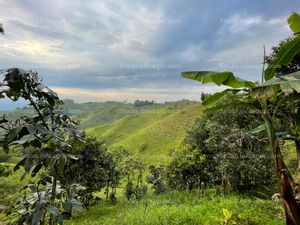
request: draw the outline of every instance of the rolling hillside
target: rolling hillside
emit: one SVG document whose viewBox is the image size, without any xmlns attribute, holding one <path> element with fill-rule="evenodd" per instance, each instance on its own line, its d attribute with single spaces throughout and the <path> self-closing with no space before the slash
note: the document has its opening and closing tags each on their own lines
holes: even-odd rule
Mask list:
<svg viewBox="0 0 300 225">
<path fill-rule="evenodd" d="M 79 129 L 85 129 L 95 125 L 96 124 L 104 124 L 109 123 L 126 115 L 124 112 L 133 108 L 133 105 L 129 103 L 117 102 L 94 102 L 80 103 L 76 103 L 71 100 L 64 100 L 64 104 L 60 107 L 63 112 L 69 115 L 74 119 L 80 121 Z M 0 114 L 6 114 L 9 119 L 14 120 L 19 118 L 23 115 L 30 115 L 36 112 L 29 106 L 22 108 L 18 108 L 9 112 L 0 112 Z"/>
<path fill-rule="evenodd" d="M 190 105 L 175 107 L 166 107 L 158 109 L 153 109 L 146 112 L 124 116 L 124 117 L 109 124 L 103 125 L 88 129 L 86 131 L 88 135 L 95 137 L 99 139 L 105 140 L 108 145 L 117 146 L 122 146 L 131 152 L 137 154 L 148 164 L 158 164 L 167 162 L 169 159 L 169 153 L 181 144 L 185 135 L 186 127 L 192 124 L 195 119 L 201 116 L 203 107 L 199 104 Z"/>
<path fill-rule="evenodd" d="M 193 123 L 193 120 L 201 115 L 202 108 L 199 104 L 188 100 L 183 100 L 174 102 L 158 103 L 142 105 L 136 105 L 131 103 L 115 102 L 98 102 L 76 103 L 71 100 L 64 100 L 64 105 L 61 106 L 62 110 L 76 120 L 80 121 L 79 130 L 87 130 L 87 133 L 99 139 L 104 139 L 109 146 L 123 146 L 131 152 L 140 154 L 145 161 L 153 163 L 165 162 L 168 156 L 168 152 L 178 146 L 183 141 L 186 126 Z M 23 115 L 29 115 L 35 111 L 30 107 L 18 108 L 9 112 L 2 112 L 1 114 L 6 114 L 8 118 L 14 120 Z M 15 162 L 18 160 L 17 153 L 13 152 L 6 154 L 0 151 L 0 162 Z"/>
</svg>

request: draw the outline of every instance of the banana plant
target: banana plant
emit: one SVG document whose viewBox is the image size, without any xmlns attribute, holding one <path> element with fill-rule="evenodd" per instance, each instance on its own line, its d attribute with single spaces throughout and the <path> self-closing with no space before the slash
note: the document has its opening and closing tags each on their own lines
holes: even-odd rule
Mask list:
<svg viewBox="0 0 300 225">
<path fill-rule="evenodd" d="M 255 110 L 260 113 L 265 123 L 252 132 L 260 132 L 266 129 L 270 146 L 274 159 L 276 175 L 283 200 L 283 205 L 285 212 L 286 224 L 291 225 L 295 225 L 300 224 L 300 208 L 298 196 L 300 190 L 299 186 L 300 180 L 300 123 L 299 119 L 300 115 L 300 79 L 300 72 L 279 76 L 276 75 L 276 69 L 282 65 L 288 65 L 295 56 L 300 50 L 300 17 L 297 13 L 293 13 L 288 19 L 289 26 L 295 34 L 296 38 L 284 44 L 280 48 L 276 58 L 271 62 L 265 70 L 263 75 L 265 81 L 261 83 L 257 83 L 236 77 L 232 72 L 198 71 L 188 71 L 182 73 L 182 77 L 202 82 L 202 84 L 213 83 L 217 85 L 223 85 L 228 87 L 228 89 L 210 96 L 205 99 L 202 103 L 204 105 L 210 105 L 220 100 L 229 93 L 234 96 L 233 100 L 230 104 L 214 106 L 206 110 L 210 111 L 233 107 L 248 107 Z M 275 126 L 278 122 L 282 122 L 285 115 L 280 114 L 279 111 L 292 105 L 292 110 L 296 111 L 296 118 L 289 118 L 294 131 L 292 134 L 286 132 L 285 138 L 290 138 L 295 141 L 299 165 L 298 172 L 298 181 L 295 182 L 290 173 L 283 160 L 279 143 L 280 136 L 275 132 Z"/>
</svg>

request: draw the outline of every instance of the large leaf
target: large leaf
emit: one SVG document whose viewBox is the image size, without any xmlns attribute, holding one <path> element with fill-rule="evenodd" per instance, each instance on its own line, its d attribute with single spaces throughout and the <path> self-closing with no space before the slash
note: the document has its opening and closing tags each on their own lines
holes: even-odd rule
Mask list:
<svg viewBox="0 0 300 225">
<path fill-rule="evenodd" d="M 24 158 L 18 162 L 15 166 L 14 168 L 14 172 L 17 171 L 22 165 L 24 167 L 26 160 L 26 158 Z"/>
<path fill-rule="evenodd" d="M 61 215 L 60 211 L 55 207 L 51 206 L 52 205 L 47 205 L 46 208 L 47 211 L 53 215 L 57 217 Z"/>
<path fill-rule="evenodd" d="M 64 209 L 68 211 L 69 211 L 73 208 L 77 211 L 81 213 L 83 213 L 83 209 L 80 202 L 79 203 L 76 199 L 72 198 L 72 199 L 67 200 L 64 205 Z"/>
<path fill-rule="evenodd" d="M 288 74 L 283 76 L 277 77 L 263 83 L 252 89 L 252 95 L 259 98 L 272 98 L 276 97 L 279 91 L 283 93 L 287 96 L 294 93 L 300 93 L 300 72 L 293 72 L 295 73 Z"/>
<path fill-rule="evenodd" d="M 216 102 L 222 98 L 232 90 L 233 89 L 228 89 L 224 90 L 224 91 L 213 94 L 205 98 L 203 102 L 202 101 L 202 105 L 208 105 Z"/>
<path fill-rule="evenodd" d="M 298 37 L 296 38 L 291 40 L 287 42 L 281 46 L 276 57 L 268 66 L 264 72 L 264 76 L 265 80 L 269 80 L 273 78 L 274 77 L 276 72 L 276 68 L 280 68 L 283 65 L 288 65 L 292 60 L 296 54 L 300 52 L 300 37 Z"/>
<path fill-rule="evenodd" d="M 12 141 L 16 139 L 16 138 L 22 130 L 24 128 L 23 126 L 19 126 L 13 129 L 7 134 L 6 141 L 8 144 L 12 142 Z"/>
<path fill-rule="evenodd" d="M 257 127 L 251 130 L 250 131 L 251 134 L 256 134 L 261 132 L 265 130 L 266 130 L 266 126 L 267 125 L 264 124 L 260 125 Z"/>
<path fill-rule="evenodd" d="M 243 108 L 247 108 L 251 109 L 255 111 L 258 110 L 253 104 L 253 102 L 248 102 L 240 100 L 234 100 L 229 103 L 225 104 L 219 104 L 216 106 L 208 108 L 205 109 L 204 112 L 209 113 L 215 112 L 217 111 L 230 109 Z"/>
<path fill-rule="evenodd" d="M 297 34 L 298 33 L 300 32 L 300 15 L 294 12 L 293 12 L 291 16 L 288 18 L 288 22 L 290 27 L 293 32 Z"/>
<path fill-rule="evenodd" d="M 277 94 L 281 89 L 279 84 L 275 84 L 268 86 L 264 86 L 256 87 L 256 88 L 252 90 L 251 94 L 256 98 L 261 99 L 275 99 L 277 95 Z"/>
<path fill-rule="evenodd" d="M 218 85 L 223 85 L 228 86 L 232 88 L 252 88 L 256 86 L 257 85 L 253 82 L 244 80 L 235 76 L 234 76 L 232 72 L 224 72 L 204 71 L 185 71 L 187 72 L 182 72 L 181 75 L 185 78 L 186 78 L 202 82 L 204 84 L 210 83 L 214 83 Z"/>
<path fill-rule="evenodd" d="M 38 209 L 33 215 L 31 223 L 32 225 L 36 225 L 40 224 L 41 221 L 44 215 L 44 203 L 43 205 L 42 203 L 40 208 L 38 203 L 36 206 L 37 209 L 38 207 Z"/>
</svg>

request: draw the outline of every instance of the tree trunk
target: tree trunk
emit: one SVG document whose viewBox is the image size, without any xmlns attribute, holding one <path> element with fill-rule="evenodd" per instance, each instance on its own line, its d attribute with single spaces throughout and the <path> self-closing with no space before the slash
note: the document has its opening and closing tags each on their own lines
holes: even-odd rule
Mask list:
<svg viewBox="0 0 300 225">
<path fill-rule="evenodd" d="M 297 179 L 295 191 L 297 195 L 297 199 L 296 199 L 299 204 L 300 200 L 299 196 L 300 188 L 300 142 L 299 140 L 295 140 L 295 144 L 297 155 L 298 166 L 297 171 Z"/>
<path fill-rule="evenodd" d="M 275 161 L 276 167 L 276 173 L 279 183 L 285 211 L 286 220 L 286 224 L 291 225 L 299 225 L 300 223 L 300 209 L 296 199 L 296 195 L 294 191 L 295 185 L 294 181 L 284 163 L 282 157 L 281 153 L 280 148 L 277 141 L 276 142 L 276 153 L 275 157 L 276 157 Z"/>
<path fill-rule="evenodd" d="M 56 194 L 57 178 L 54 176 L 53 175 L 53 180 L 51 194 L 51 204 L 53 205 L 55 201 L 56 195 Z M 49 223 L 49 225 L 53 225 L 54 223 L 54 217 L 52 213 L 50 216 Z"/>
<path fill-rule="evenodd" d="M 285 213 L 286 223 L 288 225 L 300 225 L 300 208 L 296 200 L 296 195 L 294 191 L 295 183 L 288 170 L 283 160 L 279 144 L 275 134 L 274 128 L 272 122 L 270 118 L 266 116 L 264 116 L 265 123 L 267 128 L 269 142 L 273 155 L 275 158 L 275 169 L 278 182 L 282 199 L 284 209 Z"/>
</svg>

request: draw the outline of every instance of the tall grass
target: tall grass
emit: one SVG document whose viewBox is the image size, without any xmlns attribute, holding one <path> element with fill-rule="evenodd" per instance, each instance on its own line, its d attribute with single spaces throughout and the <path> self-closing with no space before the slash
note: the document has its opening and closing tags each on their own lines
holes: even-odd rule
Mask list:
<svg viewBox="0 0 300 225">
<path fill-rule="evenodd" d="M 283 213 L 280 203 L 267 200 L 263 200 L 255 198 L 242 198 L 236 195 L 222 197 L 215 194 L 214 190 L 208 190 L 203 198 L 199 198 L 195 193 L 173 191 L 159 196 L 151 195 L 144 198 L 138 201 L 136 200 L 128 201 L 123 199 L 114 205 L 104 201 L 98 205 L 85 211 L 83 215 L 80 215 L 66 222 L 67 225 L 77 225 L 81 224 L 94 225 L 98 224 L 115 225 L 154 225 L 158 224 L 173 225 L 185 224 L 190 225 L 211 225 L 224 224 L 223 208 L 228 210 L 239 224 L 246 225 L 250 224 L 273 225 L 280 225 L 284 224 Z"/>
</svg>

